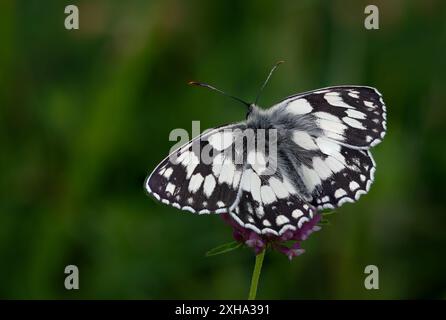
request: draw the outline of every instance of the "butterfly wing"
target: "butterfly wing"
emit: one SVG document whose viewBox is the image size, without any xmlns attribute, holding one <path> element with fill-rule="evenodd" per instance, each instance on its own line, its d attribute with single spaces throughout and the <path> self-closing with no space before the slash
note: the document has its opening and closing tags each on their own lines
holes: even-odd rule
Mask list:
<svg viewBox="0 0 446 320">
<path fill-rule="evenodd" d="M 374 179 L 375 164 L 370 151 L 349 148 L 323 136 L 315 137 L 308 135 L 305 140 L 300 135 L 294 136 L 295 140 L 295 144 L 294 148 L 288 148 L 286 154 L 296 173 L 295 178 L 301 187 L 302 192 L 307 198 L 308 202 L 319 209 L 336 208 L 347 202 L 353 202 L 359 199 L 360 196 L 368 192 Z M 312 146 L 311 150 L 303 149 L 302 144 L 306 147 Z"/>
<path fill-rule="evenodd" d="M 232 124 L 209 130 L 173 152 L 159 164 L 146 180 L 145 185 L 146 190 L 158 200 L 162 202 L 183 210 L 200 213 L 221 212 L 226 212 L 228 207 L 234 203 L 236 199 L 243 167 L 243 163 L 236 164 L 233 157 L 235 133 L 242 131 L 246 126 L 244 122 L 237 124 Z"/>
<path fill-rule="evenodd" d="M 147 191 L 160 201 L 180 209 L 200 213 L 216 213 L 229 212 L 240 225 L 260 233 L 282 234 L 289 229 L 294 230 L 311 219 L 316 209 L 302 198 L 283 168 L 282 160 L 278 160 L 276 152 L 267 152 L 271 149 L 261 151 L 256 130 L 248 130 L 245 123 L 225 126 L 206 132 L 175 151 L 160 163 L 146 181 L 145 185 Z M 206 160 L 209 149 L 210 157 Z M 251 146 L 248 141 L 252 142 Z"/>
<path fill-rule="evenodd" d="M 280 168 L 272 175 L 262 175 L 248 164 L 241 178 L 241 183 L 237 200 L 230 209 L 230 214 L 239 224 L 260 234 L 267 233 L 277 235 L 281 235 L 288 230 L 294 231 L 312 218 L 315 212 L 315 208 L 303 199 L 283 170 Z"/>
<path fill-rule="evenodd" d="M 368 87 L 343 86 L 321 89 L 289 97 L 272 108 L 271 112 L 276 114 L 276 118 L 295 119 L 294 126 L 290 131 L 290 143 L 282 147 L 283 152 L 297 173 L 295 179 L 310 203 L 319 209 L 338 207 L 347 202 L 354 202 L 363 194 L 367 193 L 374 179 L 375 163 L 371 154 L 368 149 L 379 143 L 386 133 L 386 109 L 381 96 L 376 89 Z"/>
<path fill-rule="evenodd" d="M 303 93 L 289 97 L 271 108 L 271 112 L 281 113 L 299 117 L 304 115 L 311 119 L 322 132 L 324 136 L 351 148 L 358 149 L 367 149 L 381 142 L 386 132 L 386 108 L 381 95 L 375 88 L 360 86 L 336 86 Z"/>
</svg>

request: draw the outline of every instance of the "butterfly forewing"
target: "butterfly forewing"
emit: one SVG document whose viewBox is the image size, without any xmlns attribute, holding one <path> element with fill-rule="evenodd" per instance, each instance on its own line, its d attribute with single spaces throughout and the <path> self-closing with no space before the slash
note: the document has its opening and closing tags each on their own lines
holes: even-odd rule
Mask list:
<svg viewBox="0 0 446 320">
<path fill-rule="evenodd" d="M 322 89 L 300 94 L 287 98 L 272 108 L 272 112 L 284 113 L 291 117 L 295 116 L 300 117 L 304 115 L 310 116 L 318 128 L 322 130 L 323 135 L 329 138 L 352 148 L 367 149 L 381 142 L 386 132 L 386 109 L 380 93 L 375 89 L 370 87 L 352 86 L 340 86 Z"/>
<path fill-rule="evenodd" d="M 228 137 L 225 133 L 244 128 L 244 124 L 232 124 L 207 131 L 184 146 L 175 151 L 159 164 L 146 181 L 146 188 L 149 193 L 162 202 L 184 210 L 201 213 L 219 212 L 228 211 L 224 208 L 229 207 L 236 199 L 239 181 L 243 164 L 235 164 L 232 160 L 232 155 L 227 154 L 228 149 L 233 147 L 232 143 L 225 142 L 225 138 L 217 142 L 217 138 Z"/>
</svg>

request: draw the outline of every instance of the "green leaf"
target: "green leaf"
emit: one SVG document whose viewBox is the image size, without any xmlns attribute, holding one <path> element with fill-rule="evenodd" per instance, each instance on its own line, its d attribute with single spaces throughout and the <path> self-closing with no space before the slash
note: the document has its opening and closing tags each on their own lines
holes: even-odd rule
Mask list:
<svg viewBox="0 0 446 320">
<path fill-rule="evenodd" d="M 221 254 L 229 252 L 238 248 L 243 244 L 236 241 L 232 241 L 234 242 L 227 243 L 216 247 L 206 252 L 206 255 L 207 257 Z"/>
<path fill-rule="evenodd" d="M 322 212 L 321 214 L 324 216 L 331 215 L 335 213 L 336 211 L 335 210 L 331 210 L 331 211 Z"/>
<path fill-rule="evenodd" d="M 330 225 L 330 224 L 329 220 L 325 219 L 321 219 L 318 223 L 318 225 Z"/>
</svg>

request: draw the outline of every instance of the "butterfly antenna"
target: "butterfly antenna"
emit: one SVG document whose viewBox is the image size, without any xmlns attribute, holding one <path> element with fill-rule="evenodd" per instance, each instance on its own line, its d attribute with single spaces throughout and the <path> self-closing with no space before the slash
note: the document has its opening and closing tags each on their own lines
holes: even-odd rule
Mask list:
<svg viewBox="0 0 446 320">
<path fill-rule="evenodd" d="M 191 81 L 187 84 L 192 85 L 199 86 L 207 88 L 215 91 L 220 93 L 221 94 L 233 99 L 243 104 L 249 108 L 251 104 L 237 97 L 231 95 L 208 84 L 192 81 Z"/>
<path fill-rule="evenodd" d="M 258 93 L 255 100 L 255 105 L 257 105 L 258 100 L 260 96 L 260 95 L 265 87 L 269 81 L 269 80 L 273 73 L 280 64 L 284 63 L 284 61 L 278 61 L 273 67 L 269 73 L 266 79 Z"/>
</svg>

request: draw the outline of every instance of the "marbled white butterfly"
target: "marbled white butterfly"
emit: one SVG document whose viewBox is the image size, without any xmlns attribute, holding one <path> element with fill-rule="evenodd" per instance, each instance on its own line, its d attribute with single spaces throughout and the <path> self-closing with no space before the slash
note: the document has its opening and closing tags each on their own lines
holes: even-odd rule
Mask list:
<svg viewBox="0 0 446 320">
<path fill-rule="evenodd" d="M 249 104 L 235 97 L 249 108 L 245 121 L 208 130 L 175 151 L 158 165 L 145 181 L 145 189 L 158 200 L 177 208 L 201 214 L 226 212 L 243 227 L 251 229 L 260 234 L 270 233 L 281 236 L 285 231 L 299 228 L 312 217 L 316 210 L 339 207 L 346 202 L 354 202 L 363 194 L 367 193 L 374 179 L 375 163 L 369 149 L 380 143 L 386 133 L 386 109 L 381 95 L 375 88 L 363 86 L 334 86 L 289 96 L 277 104 L 266 110 L 259 108 L 256 103 Z M 205 84 L 193 83 L 213 89 L 220 90 Z M 271 75 L 273 68 L 264 84 L 263 88 Z"/>
</svg>

